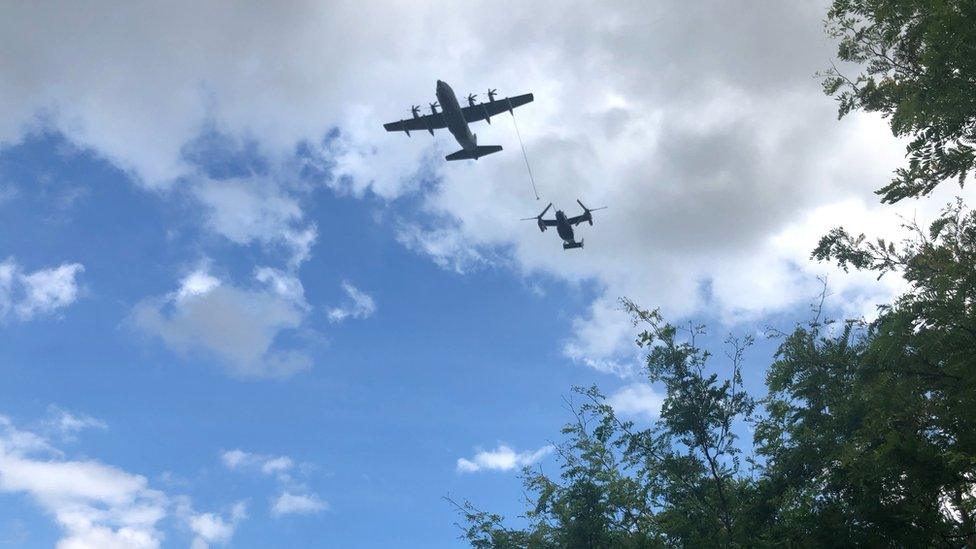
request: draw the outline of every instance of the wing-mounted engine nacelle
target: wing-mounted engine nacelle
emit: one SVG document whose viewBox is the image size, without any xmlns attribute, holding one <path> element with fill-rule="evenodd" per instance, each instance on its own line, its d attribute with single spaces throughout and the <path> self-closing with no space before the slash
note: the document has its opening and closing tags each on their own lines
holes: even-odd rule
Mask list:
<svg viewBox="0 0 976 549">
<path fill-rule="evenodd" d="M 420 105 L 412 105 L 410 110 L 413 119 L 417 119 L 420 118 Z M 406 121 L 401 121 L 403 124 L 403 130 L 409 138 L 410 135 L 410 131 L 407 125 Z"/>
<path fill-rule="evenodd" d="M 587 221 L 592 227 L 593 221 L 592 212 L 594 211 L 606 209 L 606 206 L 592 209 L 588 208 L 577 198 L 577 202 L 584 211 L 583 220 Z"/>
<path fill-rule="evenodd" d="M 487 94 L 488 99 L 492 104 L 495 100 L 494 97 L 495 97 L 497 90 L 495 89 L 488 89 Z M 490 116 L 486 107 L 484 107 L 485 120 L 490 126 L 491 120 Z"/>
<path fill-rule="evenodd" d="M 545 209 L 537 216 L 528 218 L 523 218 L 522 221 L 532 220 L 536 220 L 539 228 L 541 232 L 545 232 L 546 228 L 546 224 L 543 218 L 552 206 L 552 203 L 549 203 Z"/>
</svg>

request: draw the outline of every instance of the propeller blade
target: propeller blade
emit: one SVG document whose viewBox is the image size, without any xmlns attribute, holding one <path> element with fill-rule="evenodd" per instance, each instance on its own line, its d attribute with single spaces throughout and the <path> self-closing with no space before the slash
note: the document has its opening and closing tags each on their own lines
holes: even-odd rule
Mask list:
<svg viewBox="0 0 976 549">
<path fill-rule="evenodd" d="M 591 209 L 586 207 L 578 198 L 577 202 L 585 211 L 589 212 L 607 209 L 607 206 L 600 207 Z"/>
<path fill-rule="evenodd" d="M 549 204 L 538 216 L 527 218 L 523 218 L 520 220 L 541 220 L 541 219 L 548 211 L 552 206 L 554 204 L 550 203 Z"/>
</svg>

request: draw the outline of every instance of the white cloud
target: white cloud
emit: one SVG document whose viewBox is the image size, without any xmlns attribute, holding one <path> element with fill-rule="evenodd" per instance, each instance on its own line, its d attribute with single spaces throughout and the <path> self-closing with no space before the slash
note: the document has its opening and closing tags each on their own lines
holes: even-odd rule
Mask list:
<svg viewBox="0 0 976 549">
<path fill-rule="evenodd" d="M 294 464 L 293 460 L 286 456 L 271 456 L 251 453 L 238 449 L 226 451 L 221 454 L 221 460 L 228 469 L 235 470 L 253 470 L 261 472 L 262 474 L 278 476 L 281 480 L 288 480 L 287 473 L 293 468 Z"/>
<path fill-rule="evenodd" d="M 529 451 L 517 452 L 505 444 L 499 444 L 495 450 L 487 450 L 477 449 L 475 456 L 471 459 L 461 458 L 457 459 L 456 470 L 461 473 L 470 473 L 488 470 L 508 471 L 533 464 L 553 451 L 553 447 L 547 445 L 535 451 Z"/>
<path fill-rule="evenodd" d="M 12 257 L 0 262 L 0 323 L 12 317 L 24 322 L 42 316 L 49 316 L 69 306 L 79 297 L 79 287 L 76 278 L 85 268 L 79 263 L 65 263 L 57 267 L 44 269 L 26 273 Z"/>
<path fill-rule="evenodd" d="M 292 468 L 293 464 L 292 460 L 285 456 L 280 456 L 275 458 L 269 459 L 264 462 L 261 467 L 262 472 L 266 474 L 279 474 L 289 470 Z"/>
<path fill-rule="evenodd" d="M 341 306 L 330 308 L 328 312 L 328 317 L 331 322 L 336 323 L 341 322 L 349 318 L 360 319 L 368 318 L 374 314 L 377 308 L 374 298 L 348 282 L 344 280 L 342 287 L 348 298 L 347 302 Z"/>
<path fill-rule="evenodd" d="M 306 467 L 298 467 L 290 457 L 266 455 L 248 452 L 238 449 L 221 452 L 221 460 L 228 469 L 236 471 L 251 471 L 275 478 L 281 492 L 277 497 L 272 498 L 270 511 L 273 516 L 281 516 L 287 514 L 312 514 L 328 509 L 328 503 L 322 500 L 305 486 L 294 478 L 293 472 L 298 470 L 300 476 L 302 471 Z"/>
<path fill-rule="evenodd" d="M 104 423 L 83 414 L 70 414 L 52 406 L 55 416 L 40 422 L 39 432 L 19 428 L 7 417 L 0 414 L 0 493 L 26 496 L 56 521 L 63 534 L 57 545 L 58 549 L 154 549 L 160 547 L 166 535 L 162 529 L 168 518 L 174 517 L 183 521 L 193 534 L 192 547 L 201 549 L 213 544 L 228 544 L 239 523 L 247 517 L 245 501 L 237 501 L 225 513 L 196 512 L 188 496 L 172 496 L 150 486 L 146 477 L 123 470 L 94 459 L 70 459 L 40 433 L 50 431 L 60 436 L 65 433 L 72 434 L 88 428 L 104 428 Z"/>
<path fill-rule="evenodd" d="M 106 548 L 145 549 L 159 547 L 163 537 L 157 525 L 166 514 L 167 500 L 165 494 L 149 487 L 145 478 L 93 460 L 76 461 L 63 459 L 38 435 L 17 429 L 8 418 L 0 416 L 0 492 L 25 494 L 56 520 L 65 534 L 57 545 L 60 549 L 85 549 Z"/>
<path fill-rule="evenodd" d="M 598 371 L 615 374 L 622 377 L 632 376 L 637 369 L 638 350 L 633 344 L 633 325 L 628 316 L 622 312 L 622 306 L 616 299 L 604 297 L 591 303 L 586 320 L 578 317 L 573 320 L 572 327 L 573 337 L 563 345 L 563 354 L 573 360 L 584 364 Z M 628 348 L 632 353 L 627 353 Z"/>
<path fill-rule="evenodd" d="M 248 461 L 251 456 L 251 454 L 238 449 L 226 451 L 221 454 L 221 458 L 227 468 L 236 469 L 244 465 L 244 463 Z"/>
<path fill-rule="evenodd" d="M 861 311 L 891 292 L 889 287 L 809 261 L 809 233 L 825 225 L 856 223 L 855 210 L 874 220 L 889 219 L 894 209 L 880 206 L 873 193 L 903 161 L 903 149 L 878 117 L 857 115 L 837 123 L 833 101 L 823 96 L 814 75 L 834 52 L 821 27 L 828 1 L 741 5 L 713 0 L 666 4 L 632 1 L 606 3 L 501 1 L 444 5 L 385 2 L 328 5 L 308 2 L 243 6 L 188 2 L 178 5 L 96 3 L 79 10 L 51 10 L 30 1 L 6 6 L 0 29 L 8 45 L 0 54 L 6 77 L 0 83 L 0 143 L 12 143 L 39 126 L 51 128 L 159 189 L 190 179 L 190 192 L 208 209 L 207 226 L 235 242 L 287 249 L 292 267 L 306 258 L 315 237 L 287 168 L 297 144 L 307 140 L 310 153 L 299 168 L 314 168 L 331 188 L 359 197 L 370 191 L 387 200 L 420 189 L 425 197 L 418 216 L 398 223 L 397 239 L 446 268 L 462 272 L 498 261 L 529 277 L 541 273 L 572 283 L 592 281 L 601 293 L 581 316 L 565 352 L 580 363 L 620 373 L 632 362 L 626 315 L 611 308 L 617 296 L 628 296 L 649 307 L 662 306 L 669 317 L 709 313 L 730 323 L 802 305 L 817 293 L 816 275 L 831 274 L 831 283 Z M 505 151 L 477 162 L 444 163 L 441 155 L 457 149 L 450 137 L 386 135 L 380 124 L 407 114 L 407 104 L 430 100 L 437 77 L 448 78 L 459 94 L 494 86 L 504 93 L 535 92 L 536 101 L 518 111 L 520 127 L 542 197 L 569 212 L 575 198 L 611 208 L 596 214 L 596 226 L 579 228 L 587 248 L 565 253 L 551 232 L 542 234 L 516 219 L 536 213 L 512 123 L 503 116 L 476 127 L 482 143 L 503 144 Z M 181 153 L 206 128 L 253 146 L 273 167 L 266 176 L 216 182 L 200 175 Z M 334 139 L 321 139 L 333 126 L 340 129 Z M 444 221 L 420 227 L 420 218 Z M 944 193 L 925 202 L 942 202 Z"/>
<path fill-rule="evenodd" d="M 427 256 L 440 267 L 462 275 L 490 265 L 499 260 L 499 256 L 488 249 L 479 250 L 477 246 L 472 246 L 456 228 L 447 226 L 431 229 L 425 229 L 414 223 L 402 223 L 397 227 L 396 234 L 397 241 L 408 249 Z"/>
<path fill-rule="evenodd" d="M 231 506 L 227 517 L 217 513 L 195 513 L 187 503 L 182 511 L 188 526 L 194 535 L 191 545 L 191 549 L 206 549 L 213 544 L 225 545 L 229 543 L 237 527 L 241 521 L 247 518 L 246 502 L 240 501 Z"/>
<path fill-rule="evenodd" d="M 637 382 L 620 388 L 608 397 L 607 402 L 617 414 L 652 419 L 658 418 L 665 399 L 663 394 L 657 392 L 650 384 Z"/>
<path fill-rule="evenodd" d="M 221 281 L 204 270 L 195 270 L 187 275 L 181 280 L 180 287 L 176 294 L 177 300 L 184 300 L 196 296 L 204 295 L 212 291 L 220 285 Z"/>
<path fill-rule="evenodd" d="M 194 187 L 194 194 L 208 211 L 206 223 L 211 230 L 238 244 L 244 245 L 257 242 L 267 247 L 274 245 L 283 246 L 289 253 L 289 264 L 294 267 L 308 259 L 317 236 L 317 230 L 314 223 L 305 223 L 300 205 L 294 197 L 289 196 L 271 180 L 256 178 L 246 179 L 210 180 L 201 182 Z"/>
<path fill-rule="evenodd" d="M 313 494 L 295 494 L 285 491 L 278 496 L 274 501 L 272 505 L 271 512 L 273 516 L 281 516 L 289 514 L 314 514 L 328 509 L 328 504 Z"/>
<path fill-rule="evenodd" d="M 275 340 L 283 333 L 300 329 L 309 310 L 300 281 L 293 275 L 269 268 L 260 268 L 255 272 L 256 286 L 238 287 L 221 281 L 204 270 L 198 270 L 186 276 L 177 290 L 161 297 L 144 300 L 135 307 L 132 316 L 135 326 L 146 333 L 156 336 L 178 353 L 202 352 L 218 359 L 230 374 L 239 377 L 282 377 L 311 368 L 311 358 L 300 351 L 279 348 Z"/>
<path fill-rule="evenodd" d="M 47 432 L 52 432 L 64 440 L 73 440 L 77 433 L 87 429 L 107 430 L 108 426 L 104 421 L 85 414 L 78 414 L 69 412 L 54 405 L 48 407 L 48 418 L 42 421 L 42 426 Z"/>
</svg>

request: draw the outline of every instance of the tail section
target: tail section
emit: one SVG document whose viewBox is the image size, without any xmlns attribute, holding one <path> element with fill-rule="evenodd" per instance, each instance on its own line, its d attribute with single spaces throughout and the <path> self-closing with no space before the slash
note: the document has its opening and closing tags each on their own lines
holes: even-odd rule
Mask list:
<svg viewBox="0 0 976 549">
<path fill-rule="evenodd" d="M 502 150 L 502 146 L 494 145 L 492 146 L 478 146 L 470 150 L 463 149 L 454 153 L 448 155 L 444 158 L 449 161 L 465 159 L 476 159 Z"/>
<path fill-rule="evenodd" d="M 564 242 L 563 245 L 564 250 L 566 250 L 578 248 L 583 248 L 583 241 L 582 239 L 578 242 Z"/>
</svg>

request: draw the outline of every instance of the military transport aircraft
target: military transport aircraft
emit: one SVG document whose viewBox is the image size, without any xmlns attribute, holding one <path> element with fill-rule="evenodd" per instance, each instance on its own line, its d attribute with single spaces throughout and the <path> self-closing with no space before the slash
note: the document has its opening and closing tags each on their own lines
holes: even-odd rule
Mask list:
<svg viewBox="0 0 976 549">
<path fill-rule="evenodd" d="M 563 211 L 557 209 L 554 220 L 547 220 L 541 219 L 552 206 L 552 202 L 536 217 L 525 218 L 521 220 L 536 220 L 541 231 L 544 232 L 547 227 L 556 226 L 558 235 L 564 240 L 563 249 L 583 248 L 583 240 L 576 242 L 574 238 L 574 226 L 585 221 L 593 226 L 593 220 L 591 212 L 607 208 L 605 207 L 590 209 L 583 205 L 581 201 L 577 199 L 577 203 L 583 208 L 584 213 L 578 216 L 567 218 Z"/>
<path fill-rule="evenodd" d="M 453 90 L 447 83 L 437 80 L 436 95 L 440 105 L 436 102 L 429 104 L 431 115 L 420 115 L 420 106 L 411 106 L 412 118 L 384 124 L 386 131 L 404 131 L 409 137 L 410 131 L 427 130 L 432 136 L 435 129 L 447 128 L 451 132 L 462 147 L 460 151 L 447 155 L 445 160 L 474 159 L 500 151 L 503 147 L 496 145 L 478 146 L 477 136 L 470 131 L 468 123 L 484 120 L 490 124 L 490 117 L 508 111 L 514 115 L 513 109 L 534 100 L 532 93 L 495 100 L 496 90 L 489 89 L 487 95 L 489 101 L 485 103 L 476 103 L 476 94 L 469 94 L 467 98 L 468 106 L 461 107 Z M 442 107 L 442 112 L 437 111 L 438 106 Z"/>
</svg>

